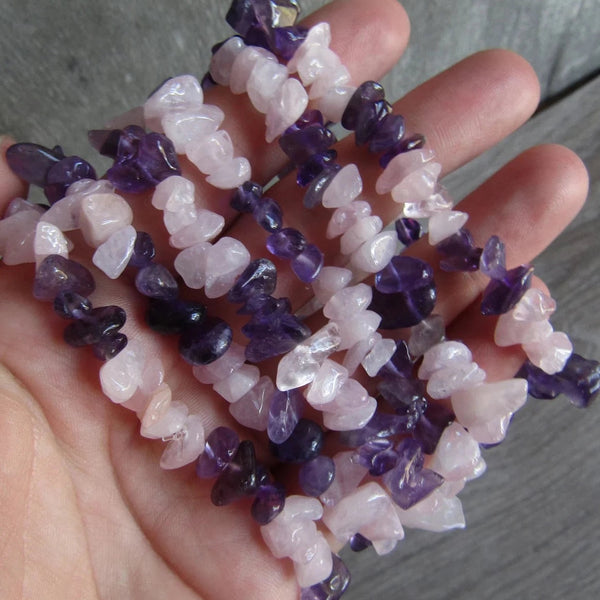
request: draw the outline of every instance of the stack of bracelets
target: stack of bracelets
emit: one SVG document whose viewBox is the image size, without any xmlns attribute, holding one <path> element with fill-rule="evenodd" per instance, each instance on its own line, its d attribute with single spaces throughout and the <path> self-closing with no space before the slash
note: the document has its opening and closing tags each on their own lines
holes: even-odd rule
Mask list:
<svg viewBox="0 0 600 600">
<path fill-rule="evenodd" d="M 330 547 L 323 530 L 356 551 L 372 546 L 378 554 L 389 553 L 404 536 L 404 527 L 441 531 L 465 526 L 458 494 L 467 482 L 486 471 L 480 449 L 503 441 L 512 415 L 531 396 L 548 399 L 564 393 L 575 406 L 586 407 L 600 390 L 600 364 L 573 353 L 571 341 L 548 322 L 556 302 L 531 285 L 533 268 L 527 264 L 507 270 L 503 242 L 495 235 L 478 248 L 465 225 L 469 215 L 453 209 L 453 200 L 437 180 L 442 168 L 422 135 L 406 133 L 404 117 L 392 113 L 381 84 L 371 81 L 353 87 L 349 72 L 329 46 L 331 36 L 327 22 L 307 29 L 294 25 L 300 10 L 295 0 L 234 0 L 226 19 L 238 34 L 213 48 L 210 71 L 201 82 L 189 74 L 169 79 L 152 94 L 129 126 L 119 129 L 90 131 L 89 140 L 99 152 L 115 161 L 102 180 L 85 160 L 31 143 L 18 143 L 7 150 L 8 165 L 21 178 L 44 189 L 49 209 L 16 197 L 0 222 L 0 253 L 6 265 L 35 262 L 34 297 L 52 303 L 56 314 L 67 321 L 63 339 L 73 347 L 90 346 L 102 363 L 99 382 L 106 397 L 138 413 L 142 436 L 167 442 L 159 466 L 172 470 L 194 462 L 198 477 L 215 479 L 210 498 L 216 506 L 252 496 L 251 514 L 274 557 L 292 559 L 302 600 L 339 599 L 349 584 L 350 573 Z M 94 251 L 92 263 L 112 280 L 133 271 L 136 289 L 148 299 L 146 322 L 156 333 L 178 336 L 179 351 L 201 385 L 210 385 L 229 405 L 230 414 L 245 428 L 266 432 L 274 463 L 299 463 L 299 486 L 305 495 L 289 495 L 267 466 L 257 462 L 254 445 L 225 426 L 206 433 L 201 419 L 173 397 L 161 360 L 148 357 L 143 343 L 122 333 L 127 314 L 118 306 L 92 307 L 95 278 L 86 267 L 68 258 L 72 245 L 64 233 L 78 229 Z M 326 237 L 341 239 L 335 265 L 324 265 L 324 253 L 299 230 L 285 225 L 282 209 L 251 177 L 250 159 L 236 155 L 219 107 L 204 104 L 204 89 L 214 85 L 229 86 L 234 94 L 247 93 L 256 110 L 266 115 L 266 142 L 278 140 L 303 191 L 306 211 L 318 205 L 332 209 Z M 521 345 L 528 359 L 513 379 L 489 382 L 463 342 L 446 339 L 443 318 L 435 313 L 437 294 L 431 265 L 401 252 L 422 236 L 424 225 L 444 271 L 479 271 L 490 279 L 481 301 L 482 314 L 499 316 L 494 337 L 498 346 Z M 278 270 L 268 258 L 254 257 L 240 240 L 221 235 L 225 217 L 201 207 L 192 182 L 182 176 L 177 155 L 184 155 L 217 188 L 231 191 L 231 208 L 251 216 L 266 233 L 266 249 L 278 259 L 287 259 L 294 274 L 312 289 L 312 300 L 294 314 L 289 299 L 274 296 Z M 332 123 L 354 132 L 356 144 L 376 153 L 382 170 L 375 189 L 398 204 L 399 217 L 389 229 L 361 196 L 363 184 L 357 164 L 338 164 Z M 131 206 L 117 192 L 134 194 L 149 190 L 177 253 L 172 270 L 158 261 L 151 235 L 134 229 Z M 226 321 L 210 315 L 202 302 L 183 299 L 179 291 L 185 287 L 234 303 L 249 320 L 241 329 L 246 345 Z M 322 309 L 325 325 L 310 332 L 304 317 Z M 276 379 L 261 373 L 260 363 L 279 356 Z M 323 450 L 326 431 L 343 450 L 329 457 Z M 323 418 L 302 418 L 307 411 Z"/>
</svg>

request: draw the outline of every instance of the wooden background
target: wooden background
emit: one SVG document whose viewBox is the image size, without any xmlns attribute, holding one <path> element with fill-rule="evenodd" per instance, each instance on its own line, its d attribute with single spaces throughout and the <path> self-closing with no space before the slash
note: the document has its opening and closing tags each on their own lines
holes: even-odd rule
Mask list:
<svg viewBox="0 0 600 600">
<path fill-rule="evenodd" d="M 354 574 L 348 600 L 363 600 L 380 597 L 414 600 L 594 599 L 600 597 L 600 475 L 600 405 L 583 412 L 571 407 L 561 398 L 551 402 L 531 400 L 515 418 L 505 444 L 484 453 L 489 471 L 462 493 L 468 529 L 441 535 L 410 530 L 394 554 L 381 559 L 370 551 L 346 556 Z M 591 178 L 590 198 L 583 212 L 554 245 L 535 261 L 536 271 L 548 284 L 560 306 L 553 320 L 556 329 L 568 330 L 580 354 L 600 359 L 600 161 L 600 0 L 408 0 L 404 3 L 412 22 L 412 40 L 404 58 L 384 82 L 390 98 L 395 98 L 468 54 L 489 47 L 506 47 L 521 53 L 533 64 L 542 82 L 543 106 L 534 119 L 496 148 L 445 180 L 454 196 L 460 198 L 524 148 L 543 142 L 563 143 L 578 153 L 587 165 Z M 69 151 L 97 161 L 86 140 L 85 131 L 143 101 L 146 93 L 168 76 L 186 72 L 201 74 L 205 71 L 210 45 L 230 34 L 222 19 L 229 3 L 224 0 L 75 1 L 5 0 L 0 15 L 0 132 L 10 133 L 20 141 L 33 141 L 50 146 L 59 142 Z M 306 13 L 327 3 L 323 0 L 305 0 Z"/>
</svg>

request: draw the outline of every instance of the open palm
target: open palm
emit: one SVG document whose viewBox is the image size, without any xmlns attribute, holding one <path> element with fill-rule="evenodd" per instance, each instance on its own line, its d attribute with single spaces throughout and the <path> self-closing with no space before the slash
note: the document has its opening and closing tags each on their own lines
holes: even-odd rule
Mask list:
<svg viewBox="0 0 600 600">
<path fill-rule="evenodd" d="M 139 437 L 136 415 L 107 401 L 98 387 L 98 364 L 89 352 L 71 349 L 62 341 L 63 322 L 31 296 L 32 266 L 1 267 L 0 278 L 0 598 L 106 599 L 143 598 L 282 600 L 298 596 L 291 563 L 274 559 L 263 543 L 245 501 L 219 509 L 210 503 L 210 482 L 197 479 L 192 465 L 171 473 L 158 467 L 162 445 Z M 417 88 L 397 103 L 394 111 L 404 115 L 411 130 L 424 133 L 447 174 L 492 147 L 531 116 L 538 102 L 538 82 L 527 62 L 508 51 L 487 51 L 473 56 Z M 480 246 L 494 233 L 506 242 L 509 267 L 532 260 L 577 213 L 587 194 L 587 175 L 579 159 L 564 147 L 535 147 L 515 159 L 460 204 L 470 216 L 468 226 Z M 342 57 L 357 84 L 367 79 L 379 79 L 400 58 L 408 39 L 409 23 L 397 0 L 380 0 L 374 9 L 360 0 L 338 0 L 308 18 L 309 25 L 324 20 L 332 23 L 333 49 Z M 163 360 L 173 395 L 203 417 L 207 432 L 219 425 L 236 427 L 223 400 L 193 378 L 190 368 L 179 358 L 174 340 L 155 336 L 143 323 L 143 303 L 133 288 L 130 273 L 114 283 L 95 270 L 99 288 L 92 298 L 95 305 L 118 304 L 128 313 L 127 332 L 143 340 Z M 523 358 L 515 350 L 495 348 L 492 339 L 494 321 L 480 316 L 476 302 L 486 280 L 478 274 L 436 272 L 439 302 L 436 310 L 447 322 L 449 337 L 465 341 L 491 380 L 512 376 Z M 285 165 L 283 155 L 276 144 L 264 145 L 264 122 L 245 99 L 220 89 L 207 93 L 207 102 L 220 105 L 228 116 L 223 126 L 230 132 L 239 154 L 251 158 L 254 180 L 265 183 Z M 326 265 L 333 262 L 337 244 L 325 239 L 326 209 L 305 212 L 293 177 L 287 177 L 268 193 L 283 205 L 286 219 L 326 252 Z M 226 193 L 215 191 L 196 177 L 196 185 L 208 208 L 223 213 L 231 224 L 228 234 L 243 240 L 254 257 L 266 256 L 263 233 L 244 218 L 235 221 Z M 393 219 L 398 206 L 374 193 L 374 182 L 380 171 L 375 159 L 347 140 L 338 147 L 341 164 L 356 162 L 361 168 L 367 198 L 384 221 Z M 146 197 L 131 197 L 136 229 L 149 231 L 157 243 L 157 259 L 166 265 L 174 259 L 159 216 Z M 281 267 L 277 294 L 290 297 L 296 309 L 309 298 L 309 289 Z M 26 192 L 2 161 L 0 168 L 0 215 L 10 199 Z M 434 251 L 424 240 L 411 248 L 411 253 L 437 265 Z M 75 234 L 73 258 L 89 265 L 91 252 Z M 233 309 L 214 303 L 208 308 L 239 327 Z M 267 456 L 263 437 L 257 440 L 259 454 Z M 185 175 L 195 178 L 193 167 Z"/>
</svg>

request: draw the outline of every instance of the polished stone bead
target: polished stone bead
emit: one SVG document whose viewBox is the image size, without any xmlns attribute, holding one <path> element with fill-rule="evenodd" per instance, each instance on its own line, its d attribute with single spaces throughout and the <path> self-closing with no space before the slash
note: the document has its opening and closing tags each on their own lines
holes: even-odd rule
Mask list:
<svg viewBox="0 0 600 600">
<path fill-rule="evenodd" d="M 126 346 L 128 342 L 127 336 L 121 333 L 117 333 L 104 336 L 92 346 L 93 353 L 99 360 L 106 361 L 111 359 L 123 350 Z"/>
<path fill-rule="evenodd" d="M 404 327 L 411 327 L 419 323 L 433 311 L 437 296 L 435 285 L 431 284 L 406 292 L 401 292 L 389 294 L 384 294 L 375 289 L 373 293 L 373 300 L 369 308 L 381 316 L 380 329 L 394 329 Z"/>
<path fill-rule="evenodd" d="M 46 301 L 52 301 L 62 292 L 74 292 L 85 297 L 89 296 L 95 289 L 94 279 L 89 271 L 83 266 L 76 262 L 57 255 L 51 255 L 42 262 L 36 273 L 33 288 L 33 294 L 36 299 Z"/>
<path fill-rule="evenodd" d="M 358 123 L 360 114 L 364 107 L 385 100 L 385 93 L 384 89 L 379 83 L 372 81 L 367 81 L 357 88 L 350 100 L 346 108 L 342 117 L 341 123 L 344 128 L 350 130 L 355 130 Z"/>
<path fill-rule="evenodd" d="M 356 122 L 355 133 L 355 141 L 356 145 L 363 145 L 370 141 L 377 130 L 379 125 L 386 117 L 390 116 L 392 108 L 390 104 L 384 100 L 374 102 L 363 107 L 360 111 Z"/>
<path fill-rule="evenodd" d="M 484 315 L 498 315 L 509 311 L 515 306 L 527 290 L 530 288 L 533 275 L 533 268 L 529 265 L 523 265 L 507 271 L 501 279 L 492 279 L 484 291 L 481 306 L 481 313 Z"/>
<path fill-rule="evenodd" d="M 178 293 L 178 285 L 174 278 L 167 268 L 159 264 L 151 264 L 138 271 L 135 280 L 135 284 L 138 291 L 142 294 L 149 297 L 164 300 L 168 300 L 176 298 Z"/>
<path fill-rule="evenodd" d="M 298 423 L 303 412 L 304 404 L 302 396 L 299 391 L 295 390 L 282 392 L 277 390 L 271 399 L 267 429 L 267 433 L 270 441 L 276 444 L 280 444 L 286 441 L 290 436 Z"/>
<path fill-rule="evenodd" d="M 240 442 L 238 435 L 232 430 L 226 427 L 217 427 L 208 436 L 205 443 L 204 452 L 200 455 L 196 468 L 197 475 L 201 478 L 210 478 L 214 477 L 224 470 L 234 457 L 238 449 Z"/>
<path fill-rule="evenodd" d="M 89 299 L 75 292 L 68 291 L 59 293 L 54 300 L 53 308 L 56 314 L 65 319 L 79 319 L 85 316 L 92 308 L 92 304 Z"/>
<path fill-rule="evenodd" d="M 388 362 L 381 368 L 379 375 L 383 378 L 411 378 L 413 371 L 413 363 L 409 349 L 409 348 L 405 341 L 399 340 L 396 345 L 396 350 Z"/>
<path fill-rule="evenodd" d="M 233 335 L 231 328 L 227 323 L 220 319 L 215 317 L 205 317 L 205 319 L 199 324 L 189 328 L 183 333 L 179 341 L 179 352 L 186 362 L 193 365 L 206 365 L 216 360 L 226 352 L 231 343 Z"/>
<path fill-rule="evenodd" d="M 291 260 L 291 267 L 293 271 L 300 280 L 305 283 L 310 283 L 316 279 L 324 263 L 324 258 L 323 254 L 317 246 L 313 244 L 307 244 L 305 248 L 296 256 Z"/>
<path fill-rule="evenodd" d="M 492 236 L 486 243 L 481 254 L 479 267 L 482 273 L 492 279 L 500 279 L 504 277 L 506 273 L 505 250 L 505 246 L 497 236 Z"/>
<path fill-rule="evenodd" d="M 422 228 L 420 224 L 417 220 L 408 218 L 400 218 L 395 221 L 395 228 L 399 241 L 407 247 L 409 246 L 420 238 L 422 234 Z"/>
<path fill-rule="evenodd" d="M 299 473 L 299 483 L 304 493 L 309 496 L 317 497 L 324 493 L 329 488 L 333 481 L 335 476 L 335 462 L 329 457 L 324 455 L 320 455 L 302 464 Z"/>
<path fill-rule="evenodd" d="M 331 573 L 327 579 L 308 588 L 302 588 L 301 593 L 300 600 L 340 600 L 350 584 L 351 578 L 350 572 L 346 566 L 337 555 L 332 554 L 333 564 L 333 568 Z"/>
<path fill-rule="evenodd" d="M 270 295 L 275 289 L 277 281 L 277 271 L 275 266 L 271 261 L 261 258 L 251 262 L 248 266 L 237 279 L 234 285 L 229 291 L 227 296 L 229 301 L 235 303 L 245 303 L 251 296 L 262 295 Z"/>
<path fill-rule="evenodd" d="M 298 186 L 305 187 L 310 184 L 313 180 L 333 166 L 337 157 L 337 150 L 331 149 L 320 153 L 312 155 L 309 159 L 298 168 L 296 179 Z"/>
<path fill-rule="evenodd" d="M 405 130 L 405 123 L 404 118 L 400 115 L 386 114 L 382 119 L 378 121 L 369 141 L 369 151 L 373 153 L 377 153 L 386 151 L 393 147 L 402 140 Z"/>
<path fill-rule="evenodd" d="M 397 466 L 383 476 L 385 484 L 388 488 L 395 503 L 405 510 L 416 504 L 430 494 L 444 482 L 443 477 L 431 470 L 423 468 L 423 453 L 419 443 L 410 439 L 406 439 L 397 446 L 399 458 Z"/>
<path fill-rule="evenodd" d="M 283 222 L 283 215 L 281 207 L 278 202 L 268 197 L 263 197 L 258 202 L 253 211 L 253 216 L 258 225 L 259 225 L 266 231 L 270 233 L 276 232 L 281 229 Z"/>
<path fill-rule="evenodd" d="M 359 533 L 357 533 L 350 538 L 349 543 L 350 549 L 354 552 L 361 552 L 372 546 L 372 542 Z"/>
<path fill-rule="evenodd" d="M 423 261 L 412 257 L 402 256 L 396 256 L 391 260 L 389 264 L 376 275 L 375 280 L 375 288 L 380 292 L 384 294 L 390 294 L 398 292 L 407 292 L 430 285 L 433 281 L 433 270 L 430 265 Z"/>
<path fill-rule="evenodd" d="M 66 157 L 59 146 L 49 149 L 37 144 L 29 143 L 18 143 L 9 147 L 6 152 L 6 160 L 11 170 L 20 178 L 34 185 L 41 187 L 45 185 L 47 171 L 54 165 Z"/>
<path fill-rule="evenodd" d="M 279 143 L 285 154 L 297 165 L 301 165 L 308 161 L 313 155 L 322 153 L 335 144 L 337 140 L 334 134 L 322 124 L 313 124 L 308 126 L 300 128 L 289 128 L 280 138 Z"/>
<path fill-rule="evenodd" d="M 82 179 L 96 179 L 96 172 L 88 162 L 77 156 L 71 156 L 64 158 L 50 166 L 46 174 L 44 189 L 44 193 L 46 197 L 51 205 L 64 197 L 69 186 L 75 182 Z"/>
<path fill-rule="evenodd" d="M 149 265 L 153 260 L 155 256 L 155 247 L 151 236 L 147 233 L 142 231 L 138 231 L 134 242 L 133 253 L 129 261 L 129 266 L 140 269 Z"/>
<path fill-rule="evenodd" d="M 290 259 L 296 258 L 306 247 L 306 240 L 301 232 L 294 228 L 285 228 L 272 234 L 267 239 L 266 244 L 268 251 L 279 258 Z"/>
<path fill-rule="evenodd" d="M 258 184 L 252 181 L 246 181 L 235 190 L 230 201 L 230 206 L 236 211 L 244 213 L 253 213 L 255 209 L 258 205 L 263 193 L 262 187 Z"/>
<path fill-rule="evenodd" d="M 285 503 L 285 490 L 282 485 L 274 484 L 268 484 L 266 485 L 261 485 L 256 492 L 255 498 L 251 507 L 251 514 L 254 520 L 260 525 L 265 525 L 271 522 L 276 516 L 280 514 L 284 507 Z"/>
<path fill-rule="evenodd" d="M 254 446 L 251 441 L 245 440 L 240 443 L 235 455 L 218 477 L 211 491 L 211 500 L 215 506 L 222 506 L 227 505 L 245 496 L 252 495 L 257 490 L 258 484 L 258 479 L 256 459 Z"/>
<path fill-rule="evenodd" d="M 295 463 L 301 463 L 306 462 L 314 458 L 320 454 L 323 444 L 323 432 L 321 428 L 318 424 L 311 420 L 302 418 L 298 423 L 289 438 L 284 442 L 280 444 L 270 443 L 271 452 L 275 457 L 284 462 Z"/>
<path fill-rule="evenodd" d="M 198 302 L 182 300 L 177 298 L 167 300 L 156 298 L 150 298 L 146 315 L 146 321 L 152 330 L 166 335 L 183 333 L 188 327 L 192 327 L 201 323 L 205 316 L 206 312 L 206 307 L 202 304 Z"/>
<path fill-rule="evenodd" d="M 436 250 L 445 257 L 440 260 L 440 267 L 446 271 L 474 271 L 479 268 L 482 249 L 475 246 L 472 236 L 467 229 L 462 228 L 456 233 L 443 240 L 436 246 Z"/>
<path fill-rule="evenodd" d="M 74 347 L 80 347 L 97 343 L 105 336 L 109 336 L 115 334 L 122 328 L 126 321 L 126 314 L 124 310 L 117 306 L 105 306 L 89 310 L 85 315 L 69 324 L 65 329 L 64 336 L 66 343 Z"/>
</svg>

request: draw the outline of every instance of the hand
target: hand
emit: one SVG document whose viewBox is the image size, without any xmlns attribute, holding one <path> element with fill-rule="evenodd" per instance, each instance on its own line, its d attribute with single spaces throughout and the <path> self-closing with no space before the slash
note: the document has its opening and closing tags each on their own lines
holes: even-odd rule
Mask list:
<svg viewBox="0 0 600 600">
<path fill-rule="evenodd" d="M 272 559 L 249 515 L 248 501 L 217 509 L 209 501 L 211 482 L 197 479 L 192 466 L 168 473 L 157 467 L 162 445 L 139 437 L 136 415 L 112 404 L 100 393 L 97 371 L 99 365 L 88 351 L 75 351 L 62 341 L 63 323 L 31 296 L 32 266 L 0 267 L 0 296 L 0 440 L 0 595 L 4 598 L 119 598 L 292 599 L 298 595 L 290 562 Z M 411 92 L 397 103 L 394 111 L 405 116 L 411 130 L 424 133 L 447 174 L 492 147 L 529 118 L 537 105 L 539 92 L 536 76 L 524 60 L 507 51 L 487 51 L 471 57 Z M 581 207 L 587 192 L 587 175 L 579 159 L 564 147 L 544 146 L 524 152 L 463 201 L 460 207 L 471 215 L 467 225 L 480 246 L 494 233 L 507 243 L 509 267 L 531 260 L 559 234 Z M 376 11 L 359 0 L 338 0 L 307 19 L 310 24 L 325 20 L 332 24 L 333 46 L 352 73 L 354 83 L 381 78 L 400 57 L 408 40 L 408 18 L 395 0 L 379 0 Z M 160 339 L 143 324 L 143 304 L 127 275 L 114 283 L 95 270 L 99 288 L 92 298 L 96 305 L 119 304 L 128 311 L 127 331 L 139 336 L 164 362 L 175 397 L 203 416 L 208 432 L 221 423 L 234 427 L 224 401 L 194 379 L 190 368 L 178 357 L 173 339 Z M 513 376 L 523 357 L 513 349 L 496 349 L 492 340 L 494 320 L 480 317 L 476 301 L 486 281 L 478 275 L 435 272 L 440 298 L 436 311 L 446 318 L 449 338 L 465 340 L 491 380 Z M 216 89 L 206 100 L 222 107 L 228 116 L 223 126 L 231 133 L 238 153 L 251 159 L 255 180 L 265 182 L 285 164 L 278 145 L 264 146 L 264 120 L 244 99 Z M 325 209 L 309 213 L 301 208 L 301 193 L 290 176 L 269 193 L 284 206 L 286 219 L 333 257 L 338 244 L 324 239 L 327 218 Z M 243 218 L 234 222 L 227 195 L 215 191 L 195 177 L 209 208 L 223 212 L 231 222 L 230 234 L 243 240 L 254 257 L 265 256 L 263 232 Z M 398 207 L 372 191 L 380 167 L 350 140 L 339 145 L 340 163 L 356 162 L 361 168 L 366 194 L 377 214 L 390 220 Z M 149 196 L 131 198 L 137 229 L 150 231 L 158 246 L 158 259 L 165 264 L 175 256 L 164 234 L 159 213 L 149 206 Z M 277 295 L 290 297 L 297 308 L 308 298 L 308 290 L 282 268 Z M 0 174 L 0 215 L 11 197 L 26 193 L 2 162 Z M 435 251 L 423 240 L 412 252 L 436 265 Z M 75 259 L 89 264 L 91 252 L 75 235 Z M 231 323 L 233 310 L 213 302 L 211 313 L 224 312 Z"/>
</svg>

